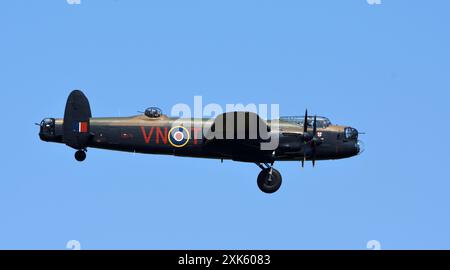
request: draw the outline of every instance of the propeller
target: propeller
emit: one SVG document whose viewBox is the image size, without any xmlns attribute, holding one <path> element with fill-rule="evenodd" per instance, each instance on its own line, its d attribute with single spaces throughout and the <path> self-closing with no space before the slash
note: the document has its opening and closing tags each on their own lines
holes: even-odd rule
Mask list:
<svg viewBox="0 0 450 270">
<path fill-rule="evenodd" d="M 305 114 L 303 140 L 305 144 L 307 143 L 311 146 L 312 150 L 312 161 L 313 167 L 315 167 L 316 161 L 316 147 L 322 143 L 322 141 L 317 135 L 317 116 L 314 116 L 313 125 L 313 129 L 312 133 L 308 133 L 308 111 L 306 110 Z M 304 154 L 302 162 L 302 167 L 304 167 L 304 164 L 306 160 L 306 153 L 304 150 Z"/>
</svg>

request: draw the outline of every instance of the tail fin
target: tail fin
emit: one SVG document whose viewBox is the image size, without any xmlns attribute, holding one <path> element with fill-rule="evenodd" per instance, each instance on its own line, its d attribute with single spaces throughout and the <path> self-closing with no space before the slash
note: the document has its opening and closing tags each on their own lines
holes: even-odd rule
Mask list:
<svg viewBox="0 0 450 270">
<path fill-rule="evenodd" d="M 89 138 L 91 137 L 89 131 L 89 123 L 91 116 L 92 118 L 89 102 L 83 92 L 79 90 L 73 90 L 70 94 L 67 100 L 64 117 L 63 128 L 63 142 L 67 145 L 73 148 L 78 149 L 84 149 L 87 145 Z"/>
</svg>

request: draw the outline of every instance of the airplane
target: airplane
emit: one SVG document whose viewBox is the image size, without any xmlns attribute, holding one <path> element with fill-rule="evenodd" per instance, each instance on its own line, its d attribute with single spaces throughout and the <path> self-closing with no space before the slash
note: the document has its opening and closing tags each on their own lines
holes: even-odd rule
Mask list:
<svg viewBox="0 0 450 270">
<path fill-rule="evenodd" d="M 261 170 L 257 178 L 257 186 L 265 193 L 274 193 L 281 187 L 282 175 L 273 166 L 276 161 L 300 161 L 303 168 L 306 161 L 312 161 L 313 168 L 318 160 L 331 160 L 347 158 L 361 154 L 364 150 L 364 144 L 358 139 L 359 131 L 351 126 L 333 125 L 327 117 L 309 116 L 307 109 L 304 116 L 290 116 L 272 120 L 264 120 L 255 113 L 243 111 L 227 112 L 219 115 L 213 119 L 175 118 L 167 117 L 158 107 L 150 107 L 138 115 L 127 117 L 92 117 L 89 101 L 81 90 L 73 90 L 68 97 L 63 118 L 45 118 L 40 123 L 39 138 L 44 141 L 64 144 L 76 150 L 75 159 L 80 162 L 85 160 L 88 147 L 95 148 L 149 154 L 162 154 L 189 157 L 239 161 L 255 163 Z M 278 136 L 278 143 L 274 149 L 263 149 L 261 143 L 268 143 L 274 135 Z"/>
</svg>

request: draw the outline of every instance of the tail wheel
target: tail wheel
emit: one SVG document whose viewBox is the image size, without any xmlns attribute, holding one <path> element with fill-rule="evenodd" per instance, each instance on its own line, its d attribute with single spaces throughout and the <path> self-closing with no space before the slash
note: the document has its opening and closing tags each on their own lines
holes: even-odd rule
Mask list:
<svg viewBox="0 0 450 270">
<path fill-rule="evenodd" d="M 82 150 L 79 150 L 75 152 L 75 159 L 80 162 L 84 161 L 86 158 L 86 152 Z"/>
<path fill-rule="evenodd" d="M 257 181 L 258 186 L 260 190 L 266 193 L 273 193 L 277 191 L 280 187 L 282 183 L 282 177 L 279 171 L 275 169 L 271 168 L 266 168 L 262 170 L 258 176 Z"/>
</svg>

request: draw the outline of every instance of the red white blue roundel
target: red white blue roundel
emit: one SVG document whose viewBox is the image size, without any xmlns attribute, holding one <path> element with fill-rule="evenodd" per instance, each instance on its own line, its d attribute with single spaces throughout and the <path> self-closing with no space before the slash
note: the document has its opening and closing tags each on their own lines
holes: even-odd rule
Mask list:
<svg viewBox="0 0 450 270">
<path fill-rule="evenodd" d="M 180 126 L 175 126 L 177 127 L 174 127 L 170 130 L 168 135 L 168 139 L 171 145 L 175 147 L 181 147 L 185 146 L 188 142 L 190 138 L 190 134 L 188 130 L 184 127 Z"/>
</svg>

